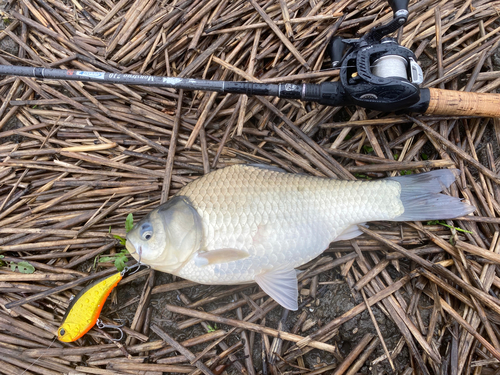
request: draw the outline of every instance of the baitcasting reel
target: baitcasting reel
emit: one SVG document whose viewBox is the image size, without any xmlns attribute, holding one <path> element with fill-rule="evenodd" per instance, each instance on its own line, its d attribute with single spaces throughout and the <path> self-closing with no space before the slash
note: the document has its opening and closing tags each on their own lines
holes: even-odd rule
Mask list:
<svg viewBox="0 0 500 375">
<path fill-rule="evenodd" d="M 359 39 L 344 39 L 336 36 L 329 44 L 329 51 L 332 61 L 332 68 L 340 68 L 340 79 L 346 95 L 350 98 L 353 103 L 366 108 L 384 111 L 392 111 L 407 108 L 418 102 L 420 98 L 420 91 L 419 86 L 423 81 L 423 74 L 416 57 L 412 51 L 399 45 L 395 39 L 386 37 L 390 33 L 394 32 L 408 20 L 408 0 L 393 0 L 388 2 L 395 13 L 393 20 L 387 24 L 375 28 Z M 348 48 L 347 54 L 343 52 Z"/>
</svg>

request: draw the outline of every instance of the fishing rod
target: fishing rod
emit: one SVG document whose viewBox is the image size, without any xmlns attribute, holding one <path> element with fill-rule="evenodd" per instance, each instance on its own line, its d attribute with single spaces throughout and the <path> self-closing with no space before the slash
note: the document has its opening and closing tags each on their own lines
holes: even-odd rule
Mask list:
<svg viewBox="0 0 500 375">
<path fill-rule="evenodd" d="M 395 39 L 387 37 L 407 22 L 408 16 L 408 0 L 387 0 L 393 11 L 393 19 L 386 24 L 374 28 L 359 39 L 345 39 L 338 37 L 333 38 L 329 44 L 328 51 L 332 60 L 332 68 L 339 69 L 340 80 L 336 82 L 324 82 L 320 84 L 297 84 L 291 83 L 271 84 L 240 81 L 223 81 L 101 72 L 0 65 L 0 75 L 6 75 L 41 78 L 133 85 L 153 86 L 176 89 L 210 91 L 225 93 L 268 96 L 314 102 L 324 105 L 333 106 L 357 105 L 369 109 L 386 112 L 401 111 L 440 115 L 472 115 L 488 117 L 500 117 L 500 94 L 476 93 L 419 87 L 423 80 L 423 73 L 413 52 L 409 49 L 399 45 Z"/>
</svg>

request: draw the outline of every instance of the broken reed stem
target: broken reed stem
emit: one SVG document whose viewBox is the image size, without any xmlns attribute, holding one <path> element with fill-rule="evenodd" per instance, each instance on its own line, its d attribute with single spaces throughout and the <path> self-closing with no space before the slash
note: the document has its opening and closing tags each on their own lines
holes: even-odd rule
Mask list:
<svg viewBox="0 0 500 375">
<path fill-rule="evenodd" d="M 170 336 L 163 330 L 159 327 L 154 324 L 150 327 L 156 334 L 179 352 L 184 355 L 187 359 L 191 361 L 195 359 L 195 355 L 185 348 Z M 198 359 L 194 364 L 206 375 L 214 375 L 212 371 L 200 361 Z"/>
<path fill-rule="evenodd" d="M 286 340 L 294 342 L 298 342 L 303 339 L 303 337 L 285 332 L 280 332 L 274 329 L 266 327 L 263 327 L 259 325 L 238 320 L 225 318 L 215 315 L 203 312 L 185 308 L 171 305 L 166 305 L 167 310 L 184 315 L 199 318 L 204 320 L 213 321 L 221 324 L 225 324 L 259 333 L 266 334 L 273 337 L 280 337 Z M 312 340 L 307 343 L 308 346 L 333 353 L 336 349 L 334 346 Z"/>
<path fill-rule="evenodd" d="M 391 353 L 394 357 L 406 345 L 424 374 L 436 368 L 434 363 L 423 364 L 421 351 L 446 353 L 442 339 L 432 335 L 439 311 L 448 309 L 454 335 L 451 346 L 456 347 L 456 369 L 468 370 L 466 362 L 484 360 L 492 352 L 480 336 L 497 346 L 495 313 L 499 313 L 497 264 L 500 259 L 494 245 L 500 219 L 497 148 L 500 143 L 500 122 L 476 116 L 402 116 L 326 106 L 287 99 L 261 98 L 171 90 L 162 88 L 7 77 L 0 79 L 0 250 L 6 262 L 28 261 L 36 268 L 35 274 L 22 274 L 2 265 L 0 303 L 12 307 L 8 323 L 3 321 L 4 336 L 46 346 L 63 314 L 69 288 L 79 289 L 92 279 L 113 272 L 113 268 L 90 275 L 99 255 L 114 256 L 123 250 L 111 235 L 125 237 L 124 220 L 131 211 L 136 222 L 204 172 L 238 163 L 275 165 L 289 172 L 346 179 L 373 179 L 450 167 L 464 172 L 449 192 L 477 206 L 474 215 L 456 219 L 471 234 L 444 227 L 403 225 L 397 228 L 375 224 L 357 241 L 356 253 L 349 242 L 334 243 L 327 255 L 340 254 L 307 272 L 302 305 L 326 304 L 321 291 L 336 287 L 330 271 L 340 265 L 352 291 L 364 292 L 367 300 L 328 322 L 306 337 L 296 336 L 295 352 L 284 354 L 288 363 L 280 362 L 279 371 L 291 371 L 289 366 L 308 367 L 301 356 L 312 348 L 303 346 L 310 340 L 323 341 L 335 336 L 337 328 L 374 304 L 384 311 L 395 311 L 397 325 L 407 341 Z M 338 79 L 339 71 L 330 69 L 330 60 L 325 51 L 330 36 L 354 38 L 392 18 L 390 7 L 381 1 L 363 5 L 330 0 L 293 2 L 190 0 L 175 2 L 108 0 L 102 1 L 42 2 L 30 0 L 11 4 L 6 13 L 1 64 L 177 77 L 253 81 L 267 83 L 320 83 Z M 410 4 L 410 20 L 397 36 L 419 56 L 429 55 L 425 86 L 480 92 L 493 92 L 500 83 L 491 55 L 497 50 L 499 39 L 496 23 L 498 2 L 439 1 L 433 0 Z M 141 363 L 148 357 L 161 352 L 162 341 L 128 347 L 132 360 L 120 361 L 123 353 L 113 345 L 95 344 L 89 338 L 81 347 L 59 349 L 32 371 L 42 373 L 156 371 L 201 372 L 199 368 L 178 363 Z M 188 306 L 204 306 L 236 293 L 243 298 L 209 312 L 220 318 L 231 311 L 249 304 L 253 312 L 245 319 L 275 323 L 267 312 L 276 307 L 275 301 L 257 302 L 266 294 L 229 288 L 226 292 L 192 299 Z M 134 327 L 146 334 L 149 296 L 189 288 L 206 289 L 188 280 L 153 286 L 149 277 L 141 300 L 133 297 L 108 311 L 135 309 Z M 423 291 L 436 301 L 429 326 L 419 315 L 418 289 L 407 281 L 420 274 L 427 283 Z M 1 368 L 14 374 L 24 370 L 24 358 L 6 352 Z M 371 339 L 363 353 L 356 354 L 345 374 L 357 372 L 379 339 Z M 228 354 L 237 371 L 245 371 L 231 350 L 221 341 L 212 367 Z M 408 316 L 397 313 L 408 306 L 397 291 L 403 286 L 416 297 Z M 183 347 L 224 338 L 227 332 L 208 337 L 201 336 L 179 343 Z M 121 281 L 119 289 L 145 282 L 146 272 L 140 272 Z M 326 373 L 343 367 L 341 358 L 333 364 L 307 371 Z M 421 267 L 410 273 L 396 260 L 406 257 Z M 205 321 L 195 317 L 177 323 L 180 330 Z M 394 283 L 386 271 L 394 265 L 404 276 Z M 41 350 L 27 347 L 22 354 L 34 359 Z M 148 335 L 124 328 L 134 338 L 144 340 Z M 245 329 L 240 318 L 230 335 Z M 361 269 L 363 253 L 374 260 Z M 251 332 L 245 346 L 247 355 L 252 351 Z M 496 371 L 496 364 L 488 363 L 481 371 Z M 91 355 L 87 366 L 82 366 L 82 355 Z M 425 339 L 421 349 L 409 342 Z M 320 273 L 330 281 L 315 283 Z M 461 321 L 453 312 L 465 311 Z M 254 357 L 245 360 L 253 369 Z M 389 286 L 376 292 L 382 282 Z M 269 372 L 278 371 L 269 363 Z"/>
<path fill-rule="evenodd" d="M 372 321 L 377 332 L 378 338 L 383 347 L 385 353 L 392 370 L 395 371 L 395 368 L 392 360 L 386 345 L 379 327 L 375 317 L 369 305 L 365 294 L 363 290 L 361 290 L 361 294 L 365 303 L 367 306 L 367 310 L 369 313 Z M 365 362 L 360 360 L 361 364 Z"/>
</svg>

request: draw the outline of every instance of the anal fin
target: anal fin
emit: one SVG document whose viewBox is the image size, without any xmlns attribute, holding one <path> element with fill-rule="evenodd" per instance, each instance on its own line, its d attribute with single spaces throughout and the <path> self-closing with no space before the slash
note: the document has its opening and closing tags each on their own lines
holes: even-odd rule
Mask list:
<svg viewBox="0 0 500 375">
<path fill-rule="evenodd" d="M 295 269 L 279 269 L 263 273 L 255 277 L 255 280 L 262 289 L 266 293 L 282 306 L 289 310 L 296 311 L 298 308 L 298 291 L 297 278 Z"/>
</svg>

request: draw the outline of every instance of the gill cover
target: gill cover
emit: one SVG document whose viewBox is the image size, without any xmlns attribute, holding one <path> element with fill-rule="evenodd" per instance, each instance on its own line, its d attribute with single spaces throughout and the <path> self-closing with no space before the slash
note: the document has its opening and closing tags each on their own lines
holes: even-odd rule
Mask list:
<svg viewBox="0 0 500 375">
<path fill-rule="evenodd" d="M 186 197 L 178 196 L 159 207 L 159 212 L 163 219 L 165 225 L 166 239 L 166 247 L 169 257 L 167 264 L 177 264 L 185 262 L 193 253 L 199 250 L 202 239 L 202 226 L 201 217 Z"/>
<path fill-rule="evenodd" d="M 134 226 L 127 236 L 127 240 L 135 250 L 133 256 L 142 262 L 162 271 L 171 273 L 178 269 L 194 253 L 200 249 L 203 235 L 201 217 L 186 196 L 178 196 L 171 199 L 151 212 Z M 127 248 L 131 248 L 130 244 Z"/>
</svg>

